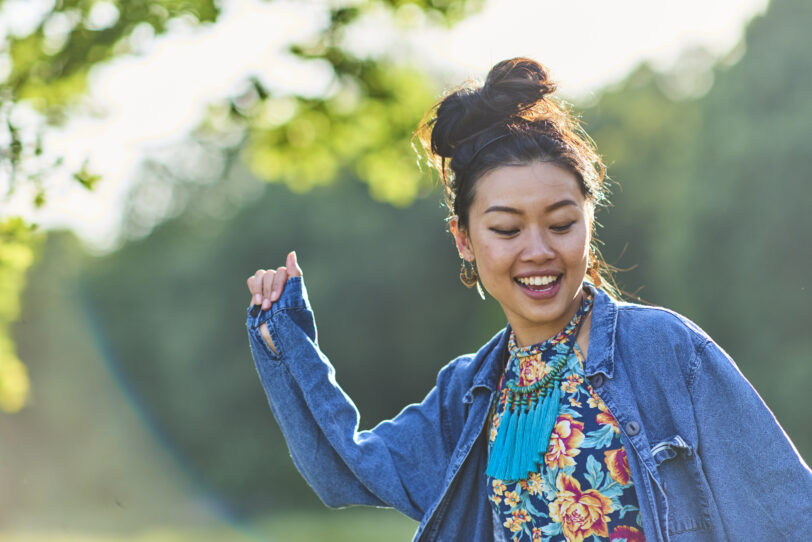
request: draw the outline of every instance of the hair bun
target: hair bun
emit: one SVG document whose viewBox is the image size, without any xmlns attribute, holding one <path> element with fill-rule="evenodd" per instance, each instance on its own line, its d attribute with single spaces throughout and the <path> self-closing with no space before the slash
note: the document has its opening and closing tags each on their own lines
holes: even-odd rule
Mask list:
<svg viewBox="0 0 812 542">
<path fill-rule="evenodd" d="M 431 144 L 433 152 L 442 157 L 451 157 L 459 142 L 465 139 L 481 128 L 483 121 L 483 113 L 487 113 L 483 109 L 478 90 L 469 88 L 461 88 L 446 97 L 437 107 L 436 118 L 431 136 Z"/>
<path fill-rule="evenodd" d="M 490 71 L 484 84 L 480 88 L 463 87 L 448 95 L 437 108 L 435 124 L 431 138 L 431 148 L 434 153 L 442 157 L 451 157 L 459 143 L 474 136 L 495 125 L 504 125 L 512 118 L 520 115 L 533 107 L 547 95 L 555 91 L 557 84 L 549 79 L 547 69 L 535 60 L 521 57 L 500 61 Z M 533 115 L 524 115 L 529 120 L 533 120 Z"/>
<path fill-rule="evenodd" d="M 531 107 L 548 95 L 556 90 L 557 84 L 549 78 L 547 69 L 541 64 L 529 58 L 519 57 L 498 62 L 489 72 L 481 92 L 483 98 L 493 110 L 501 112 L 504 118 L 509 118 Z"/>
</svg>

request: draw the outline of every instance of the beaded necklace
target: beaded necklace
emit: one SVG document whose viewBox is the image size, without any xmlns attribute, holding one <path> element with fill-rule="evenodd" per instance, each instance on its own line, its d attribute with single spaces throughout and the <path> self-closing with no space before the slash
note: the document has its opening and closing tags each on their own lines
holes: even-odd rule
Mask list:
<svg viewBox="0 0 812 542">
<path fill-rule="evenodd" d="M 574 347 L 583 318 L 591 308 L 593 299 L 591 292 L 585 288 L 581 305 L 571 321 L 555 336 L 535 346 L 520 348 L 512 340 L 510 345 L 511 355 L 510 362 L 520 363 L 518 352 L 525 350 L 546 354 L 551 350 L 546 366 L 550 369 L 542 378 L 527 386 L 519 386 L 517 381 L 505 381 L 506 395 L 506 405 L 499 422 L 499 428 L 489 456 L 486 474 L 499 480 L 516 480 L 526 478 L 530 472 L 537 472 L 539 465 L 543 464 L 552 431 L 558 416 L 561 397 L 560 378 Z"/>
</svg>

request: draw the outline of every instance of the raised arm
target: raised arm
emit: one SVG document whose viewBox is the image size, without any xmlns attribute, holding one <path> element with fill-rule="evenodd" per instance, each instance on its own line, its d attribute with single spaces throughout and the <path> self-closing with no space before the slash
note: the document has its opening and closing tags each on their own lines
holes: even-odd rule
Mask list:
<svg viewBox="0 0 812 542">
<path fill-rule="evenodd" d="M 261 293 L 263 300 L 249 308 L 247 324 L 252 352 L 257 370 L 271 408 L 284 435 L 294 463 L 306 480 L 326 505 L 336 507 L 357 504 L 394 507 L 414 519 L 420 519 L 441 490 L 450 456 L 457 438 L 462 398 L 446 392 L 451 363 L 440 373 L 437 383 L 421 403 L 407 406 L 394 419 L 385 421 L 368 431 L 358 431 L 359 415 L 353 403 L 336 382 L 334 368 L 318 346 L 316 328 L 301 274 L 293 255 L 289 255 L 286 267 L 277 269 L 268 282 L 266 272 L 254 280 L 252 294 Z M 284 284 L 277 283 L 275 277 L 281 276 L 283 269 L 288 276 Z M 455 424 L 449 422 L 449 409 L 454 409 Z M 272 302 L 263 306 L 264 299 Z"/>
</svg>

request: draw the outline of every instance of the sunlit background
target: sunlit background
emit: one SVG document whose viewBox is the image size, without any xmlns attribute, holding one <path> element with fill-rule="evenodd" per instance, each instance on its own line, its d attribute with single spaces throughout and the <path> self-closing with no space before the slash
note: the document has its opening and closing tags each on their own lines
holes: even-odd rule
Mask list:
<svg viewBox="0 0 812 542">
<path fill-rule="evenodd" d="M 444 227 L 440 193 L 409 140 L 423 113 L 447 90 L 467 79 L 482 79 L 495 61 L 525 55 L 547 64 L 609 165 L 614 205 L 600 213 L 602 248 L 628 298 L 671 307 L 696 321 L 728 351 L 764 398 L 806 459 L 812 454 L 812 407 L 806 391 L 812 379 L 809 290 L 812 158 L 811 4 L 805 0 L 684 1 L 672 4 L 638 1 L 327 0 L 318 2 L 239 0 L 0 0 L 0 395 L 0 540 L 409 540 L 418 524 L 389 510 L 326 510 L 295 471 L 253 368 L 244 327 L 247 276 L 260 267 L 277 267 L 289 250 L 297 250 L 319 326 L 319 341 L 368 428 L 426 394 L 441 366 L 460 353 L 474 351 L 505 324 L 500 308 L 459 284 L 457 254 Z"/>
</svg>

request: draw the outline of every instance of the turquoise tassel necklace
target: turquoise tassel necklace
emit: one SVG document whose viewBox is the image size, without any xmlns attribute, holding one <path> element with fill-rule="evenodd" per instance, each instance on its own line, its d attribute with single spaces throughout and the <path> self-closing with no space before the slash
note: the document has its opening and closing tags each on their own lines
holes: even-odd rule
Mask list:
<svg viewBox="0 0 812 542">
<path fill-rule="evenodd" d="M 512 380 L 505 383 L 506 393 L 506 404 L 489 457 L 486 474 L 499 480 L 516 480 L 526 478 L 530 473 L 538 471 L 539 466 L 543 464 L 552 431 L 558 416 L 561 397 L 560 378 L 574 347 L 583 318 L 591 308 L 593 299 L 590 291 L 584 287 L 583 301 L 573 318 L 558 335 L 543 342 L 533 349 L 540 351 L 550 369 L 547 374 L 530 385 L 520 386 Z M 511 347 L 511 362 L 520 363 L 519 357 L 515 355 L 515 342 Z"/>
</svg>

